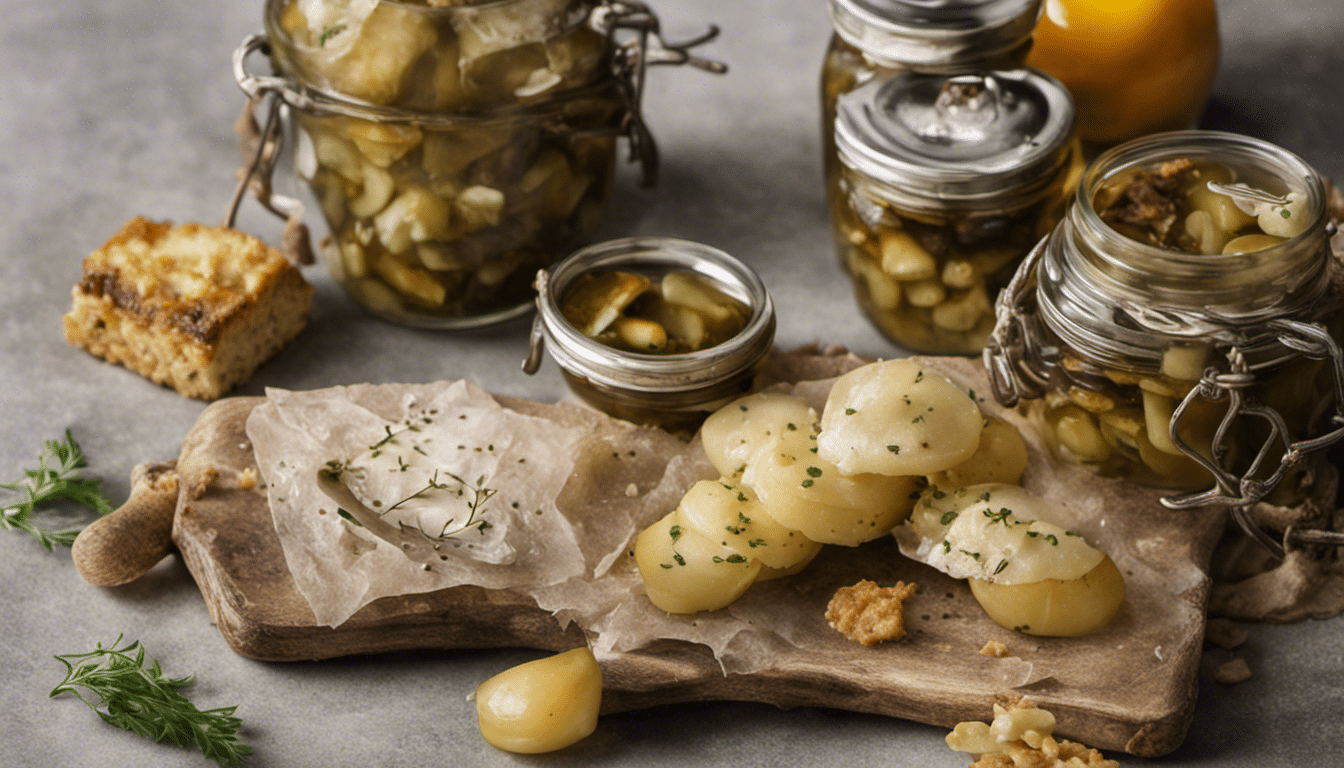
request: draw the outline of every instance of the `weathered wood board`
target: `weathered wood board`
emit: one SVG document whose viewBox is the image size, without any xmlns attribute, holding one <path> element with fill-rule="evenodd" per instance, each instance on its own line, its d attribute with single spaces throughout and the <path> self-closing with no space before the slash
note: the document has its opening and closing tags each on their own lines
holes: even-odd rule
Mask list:
<svg viewBox="0 0 1344 768">
<path fill-rule="evenodd" d="M 1080 639 L 1034 638 L 1000 629 L 985 617 L 965 585 L 901 556 L 889 536 L 855 549 L 829 547 L 797 578 L 779 609 L 780 622 L 824 623 L 825 605 L 836 588 L 866 578 L 888 585 L 898 579 L 921 585 L 907 612 L 907 638 L 897 643 L 865 648 L 840 636 L 801 648 L 782 641 L 773 667 L 759 673 L 726 675 L 707 647 L 676 641 L 662 641 L 603 663 L 606 711 L 616 711 L 694 700 L 752 700 L 787 707 L 814 705 L 889 715 L 947 727 L 966 719 L 988 719 L 995 697 L 1027 694 L 1058 717 L 1058 733 L 1101 748 L 1154 757 L 1177 748 L 1192 716 L 1208 579 L 1175 590 L 1150 588 L 1148 566 L 1170 560 L 1205 571 L 1218 526 L 1202 525 L 1193 537 L 1136 565 L 1123 553 L 1115 558 L 1130 581 L 1129 597 L 1118 621 L 1098 635 Z M 574 625 L 565 629 L 528 598 L 505 590 L 462 587 L 375 600 L 338 627 L 319 626 L 288 571 L 264 493 L 237 480 L 255 466 L 244 420 L 261 398 L 237 398 L 213 404 L 186 438 L 178 464 L 181 492 L 172 535 L 226 641 L 240 654 L 262 660 L 304 660 L 422 648 L 527 647 L 556 650 L 582 645 L 584 634 Z M 1010 649 L 1007 658 L 990 658 L 978 653 L 988 640 L 1000 640 Z"/>
</svg>

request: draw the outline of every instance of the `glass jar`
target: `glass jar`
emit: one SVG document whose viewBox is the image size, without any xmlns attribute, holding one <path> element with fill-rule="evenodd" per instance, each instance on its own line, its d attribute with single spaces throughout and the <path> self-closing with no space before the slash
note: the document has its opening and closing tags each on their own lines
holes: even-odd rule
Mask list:
<svg viewBox="0 0 1344 768">
<path fill-rule="evenodd" d="M 905 71 L 948 74 L 999 69 L 1016 69 L 1024 65 L 1031 45 L 1032 35 L 1043 6 L 1042 0 L 945 0 L 933 4 L 923 0 L 830 0 L 829 7 L 834 30 L 823 59 L 821 82 L 821 107 L 824 169 L 829 189 L 840 169 L 834 158 L 834 119 L 838 97 L 876 78 L 881 79 Z"/>
<path fill-rule="evenodd" d="M 842 97 L 837 104 L 836 159 L 841 171 L 832 182 L 832 223 L 838 255 L 854 281 L 856 297 L 863 312 L 891 341 L 913 351 L 948 354 L 979 354 L 994 324 L 993 301 L 1024 256 L 1057 223 L 1083 164 L 1073 133 L 1073 110 L 1067 90 L 1047 75 L 1026 69 L 981 74 L 943 75 L 905 73 L 868 83 Z"/>
<path fill-rule="evenodd" d="M 1253 502 L 1278 485 L 1322 435 L 1331 414 L 1341 429 L 1339 342 L 1344 311 L 1342 264 L 1331 254 L 1323 184 L 1316 172 L 1298 157 L 1267 142 L 1226 132 L 1182 131 L 1140 138 L 1101 154 L 1086 171 L 1066 218 L 1023 265 L 999 300 L 999 322 L 985 355 L 999 401 L 1009 405 L 1021 399 L 1059 458 L 1093 468 L 1100 474 L 1169 489 L 1212 489 L 1172 500 L 1173 507 L 1207 501 Z M 1118 219 L 1131 193 L 1152 208 L 1163 178 L 1174 209 L 1152 214 L 1153 221 L 1187 227 L 1201 237 L 1167 230 L 1163 236 L 1197 253 L 1147 242 L 1135 223 Z M 1209 215 L 1229 221 L 1228 231 L 1206 249 L 1195 222 Z M 1272 231 L 1284 236 L 1219 247 L 1228 237 Z M 1291 482 L 1279 489 L 1291 495 Z"/>
<path fill-rule="evenodd" d="M 1069 88 L 1077 106 L 1080 138 L 1089 146 L 1106 147 L 1148 134 L 1194 127 L 1203 110 L 1217 74 L 1220 50 L 1216 0 L 1131 0 L 1122 4 L 1111 0 L 1050 0 L 1036 29 L 1028 63 L 1055 76 Z"/>
<path fill-rule="evenodd" d="M 296 174 L 311 186 L 332 236 L 322 251 L 332 275 L 368 312 L 411 326 L 450 329 L 482 326 L 530 312 L 533 274 L 589 240 L 600 220 L 612 182 L 618 136 L 627 136 L 650 184 L 657 156 L 638 112 L 646 53 L 663 53 L 658 63 L 689 63 L 712 69 L 717 65 L 687 56 L 683 48 L 662 45 L 655 18 L 642 4 L 583 0 L 464 0 L 451 4 L 406 0 L 266 0 L 266 38 L 249 38 L 235 55 L 235 73 L 243 90 L 255 99 L 274 94 L 289 110 Z M 267 48 L 279 76 L 258 78 L 244 71 L 246 57 Z M 618 43 L 616 35 L 632 31 L 635 40 Z"/>
<path fill-rule="evenodd" d="M 772 350 L 775 325 L 774 305 L 758 275 L 742 262 L 717 249 L 699 243 L 664 237 L 632 237 L 593 245 L 576 252 L 551 269 L 537 272 L 537 308 L 529 355 L 523 367 L 528 374 L 538 370 L 544 349 L 556 361 L 573 393 L 588 404 L 615 417 L 676 432 L 692 433 L 711 412 L 753 390 L 756 376 Z M 673 272 L 689 273 L 703 279 L 748 309 L 742 329 L 724 342 L 691 352 L 672 354 L 645 354 L 611 346 L 586 335 L 567 318 L 563 308 L 565 297 L 581 278 L 616 270 L 658 278 Z"/>
</svg>

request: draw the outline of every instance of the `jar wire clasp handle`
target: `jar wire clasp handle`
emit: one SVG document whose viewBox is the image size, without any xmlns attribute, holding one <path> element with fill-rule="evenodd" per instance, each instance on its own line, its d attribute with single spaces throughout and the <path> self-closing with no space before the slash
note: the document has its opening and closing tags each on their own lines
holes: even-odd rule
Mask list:
<svg viewBox="0 0 1344 768">
<path fill-rule="evenodd" d="M 1344 442 L 1344 354 L 1326 329 L 1316 324 L 1278 318 L 1267 323 L 1283 345 L 1309 359 L 1328 360 L 1332 365 L 1335 412 L 1329 417 L 1330 428 L 1316 436 L 1293 441 L 1284 418 L 1275 409 L 1255 403 L 1243 394 L 1255 381 L 1240 350 L 1233 345 L 1227 352 L 1231 370 L 1206 369 L 1199 383 L 1177 404 L 1169 423 L 1169 435 L 1174 445 L 1213 476 L 1216 486 L 1205 491 L 1165 497 L 1160 501 L 1170 509 L 1186 509 L 1213 504 L 1228 505 L 1239 527 L 1281 560 L 1288 545 L 1312 544 L 1344 545 L 1344 531 L 1289 528 L 1280 543 L 1250 518 L 1250 510 L 1286 477 L 1309 454 Z M 1227 453 L 1227 438 L 1235 421 L 1244 417 L 1261 418 L 1268 426 L 1269 434 L 1240 478 L 1223 467 L 1219 459 Z M 1181 426 L 1194 402 L 1201 399 L 1212 401 L 1228 399 L 1227 409 L 1214 434 L 1211 455 L 1201 453 L 1181 438 Z M 1277 444 L 1282 449 L 1278 464 L 1268 476 L 1261 479 Z"/>
<path fill-rule="evenodd" d="M 681 42 L 668 42 L 662 37 L 659 18 L 646 4 L 632 0 L 616 0 L 604 4 L 592 12 L 590 23 L 593 28 L 607 36 L 614 52 L 612 65 L 618 86 L 627 108 L 622 127 L 630 142 L 630 160 L 639 162 L 641 168 L 640 185 L 647 187 L 656 185 L 659 157 L 655 141 L 642 114 L 642 102 L 648 65 L 688 65 L 719 75 L 727 71 L 726 64 L 693 55 L 690 50 L 718 38 L 718 26 L 711 25 L 701 34 Z M 634 34 L 628 40 L 618 39 L 623 32 Z"/>
<path fill-rule="evenodd" d="M 1042 238 L 1027 255 L 1006 286 L 1002 289 L 995 302 L 996 323 L 983 351 L 983 361 L 988 374 L 995 399 L 1006 408 L 1013 408 L 1022 398 L 1031 399 L 1043 396 L 1048 389 L 1048 375 L 1033 368 L 1027 361 L 1032 360 L 1045 361 L 1046 355 L 1033 344 L 1035 335 L 1026 330 L 1027 317 L 1031 312 L 1028 301 L 1034 295 L 1037 266 L 1047 246 L 1048 238 Z"/>
<path fill-rule="evenodd" d="M 248 97 L 233 127 L 245 159 L 221 226 L 233 228 L 244 194 L 249 191 L 265 209 L 285 221 L 282 237 L 284 252 L 289 260 L 297 265 L 311 264 L 315 261 L 309 231 L 304 221 L 304 205 L 297 199 L 275 193 L 271 182 L 282 145 L 282 129 L 281 110 L 284 102 L 279 93 L 286 85 L 282 78 L 254 76 L 246 71 L 245 61 L 253 52 L 264 51 L 268 45 L 264 35 L 255 34 L 248 37 L 234 53 L 233 62 L 237 82 Z M 258 108 L 265 113 L 264 125 L 257 120 Z"/>
</svg>

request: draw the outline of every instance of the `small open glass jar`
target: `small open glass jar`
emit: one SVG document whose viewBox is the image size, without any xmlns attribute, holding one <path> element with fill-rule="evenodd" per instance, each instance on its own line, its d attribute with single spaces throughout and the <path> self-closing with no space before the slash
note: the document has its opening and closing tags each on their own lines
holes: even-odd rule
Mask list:
<svg viewBox="0 0 1344 768">
<path fill-rule="evenodd" d="M 537 306 L 529 355 L 523 367 L 529 375 L 539 369 L 543 349 L 551 354 L 576 397 L 615 417 L 676 432 L 693 432 L 710 413 L 750 391 L 773 346 L 775 319 L 773 303 L 758 275 L 745 264 L 718 249 L 690 241 L 659 237 L 634 237 L 605 242 L 584 248 L 536 276 Z M 638 352 L 588 335 L 576 325 L 571 307 L 574 290 L 593 277 L 615 274 L 648 278 L 654 285 L 672 275 L 688 277 L 719 295 L 709 312 L 741 309 L 737 332 L 721 342 L 692 351 L 667 354 Z M 630 295 L 611 303 L 628 307 Z"/>
<path fill-rule="evenodd" d="M 1330 250 L 1324 188 L 1319 175 L 1300 158 L 1268 142 L 1228 133 L 1185 131 L 1140 138 L 1101 154 L 1086 171 L 1066 218 L 1033 253 L 998 300 L 1000 321 L 985 354 L 999 400 L 1010 405 L 1022 399 L 1058 457 L 1095 469 L 1100 474 L 1171 489 L 1213 489 L 1170 502 L 1175 506 L 1207 501 L 1252 502 L 1280 484 L 1304 453 L 1319 448 L 1323 434 L 1344 429 L 1340 395 L 1344 364 L 1338 355 L 1344 304 L 1344 271 Z"/>
<path fill-rule="evenodd" d="M 839 99 L 836 120 L 836 160 L 841 170 L 831 184 L 833 232 L 841 264 L 850 272 L 861 309 L 886 337 L 908 349 L 928 353 L 979 354 L 994 324 L 993 301 L 1028 251 L 1056 225 L 1083 164 L 1073 133 L 1073 106 L 1066 89 L 1044 73 L 1024 69 L 979 74 L 945 75 L 905 73 L 869 82 Z"/>
<path fill-rule="evenodd" d="M 588 241 L 600 221 L 614 173 L 617 138 L 627 136 L 650 184 L 657 157 L 639 111 L 644 71 L 647 63 L 690 63 L 714 70 L 717 65 L 686 55 L 685 47 L 665 46 L 657 35 L 657 18 L 641 3 L 598 0 L 355 0 L 266 0 L 266 37 L 247 40 L 234 59 L 240 86 L 254 99 L 274 93 L 290 111 L 296 171 L 318 200 L 332 236 L 323 253 L 332 275 L 368 312 L 405 325 L 449 329 L 481 326 L 524 314 L 531 309 L 533 274 Z M 241 64 L 253 50 L 268 50 L 278 77 L 254 77 Z M 618 43 L 617 33 L 633 33 L 635 39 Z"/>
</svg>

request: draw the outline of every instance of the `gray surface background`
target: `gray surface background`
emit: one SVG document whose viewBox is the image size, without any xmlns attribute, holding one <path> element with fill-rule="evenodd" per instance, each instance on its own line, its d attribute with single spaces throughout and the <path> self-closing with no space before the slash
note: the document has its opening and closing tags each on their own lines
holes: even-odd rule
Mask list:
<svg viewBox="0 0 1344 768">
<path fill-rule="evenodd" d="M 261 2 L 145 3 L 128 0 L 67 0 L 57 3 L 8 3 L 0 17 L 0 308 L 0 479 L 10 480 L 31 464 L 43 441 L 71 428 L 112 497 L 124 499 L 134 463 L 171 457 L 203 406 L 66 346 L 59 327 L 83 257 L 134 215 L 215 223 L 228 202 L 237 155 L 230 127 L 242 101 L 229 72 L 229 55 L 242 36 L 260 28 Z M 685 705 L 605 717 L 593 738 L 562 754 L 528 759 L 497 752 L 480 740 L 467 696 L 482 679 L 538 653 L 527 651 L 422 652 L 317 663 L 270 664 L 239 657 L 219 637 L 187 569 L 174 557 L 135 584 L 107 591 L 83 584 L 64 551 L 49 555 L 25 535 L 0 534 L 0 644 L 8 657 L 0 691 L 0 766 L 207 765 L 201 756 L 112 730 L 73 698 L 47 699 L 63 671 L 51 654 L 85 651 L 122 633 L 142 640 L 170 675 L 198 674 L 191 696 L 202 708 L 237 704 L 256 766 L 407 765 L 828 765 L 955 766 L 969 763 L 942 746 L 943 730 L 893 719 L 832 711 L 727 703 Z M 663 68 L 651 76 L 647 112 L 663 153 L 662 184 L 651 192 L 635 187 L 633 168 L 623 168 L 601 235 L 656 234 L 697 239 L 735 254 L 759 270 L 778 304 L 780 346 L 832 340 L 874 357 L 898 355 L 859 315 L 832 255 L 820 181 L 816 75 L 830 27 L 822 0 L 655 0 L 669 38 L 683 38 L 716 21 L 725 33 L 703 53 L 730 63 L 727 77 Z M 1301 155 L 1327 175 L 1344 180 L 1343 4 L 1336 0 L 1221 0 L 1224 59 L 1205 124 L 1269 138 Z M 1201 680 L 1197 715 L 1186 743 L 1176 754 L 1158 761 L 1122 760 L 1125 765 L 1295 766 L 1315 764 L 1344 745 L 1344 618 L 1286 626 L 1255 626 L 1243 651 L 1256 675 L 1237 687 Z M 311 388 L 344 383 L 473 378 L 495 392 L 555 400 L 564 387 L 551 362 L 533 379 L 520 374 L 528 321 L 470 333 L 444 334 L 398 328 L 363 316 L 315 266 L 306 273 L 318 288 L 312 324 L 292 346 L 261 370 L 240 394 L 259 394 L 264 386 Z M 279 227 L 250 205 L 238 226 L 273 240 Z"/>
</svg>

